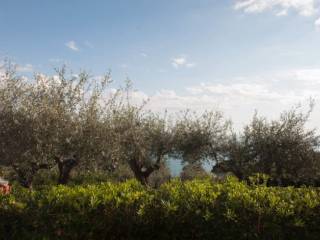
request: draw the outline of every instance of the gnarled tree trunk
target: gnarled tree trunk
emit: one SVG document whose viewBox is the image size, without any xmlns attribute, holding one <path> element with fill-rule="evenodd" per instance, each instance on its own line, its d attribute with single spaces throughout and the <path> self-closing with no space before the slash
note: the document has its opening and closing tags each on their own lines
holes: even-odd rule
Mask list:
<svg viewBox="0 0 320 240">
<path fill-rule="evenodd" d="M 150 166 L 144 166 L 142 162 L 137 159 L 133 158 L 134 159 L 130 159 L 129 163 L 130 167 L 134 174 L 136 178 L 141 184 L 146 186 L 149 185 L 149 176 L 155 171 L 160 169 L 160 165 L 161 159 L 164 157 L 160 156 L 159 155 L 156 162 Z"/>
<path fill-rule="evenodd" d="M 25 187 L 26 188 L 32 189 L 32 184 L 35 174 L 41 169 L 48 169 L 51 167 L 47 164 L 43 164 L 32 162 L 30 166 L 30 167 L 25 168 L 21 167 L 17 164 L 13 164 L 12 166 L 17 175 L 18 178 L 17 179 L 21 186 Z"/>
<path fill-rule="evenodd" d="M 78 165 L 78 158 L 74 155 L 71 157 L 56 157 L 55 160 L 58 166 L 59 171 L 58 184 L 63 184 L 63 185 L 67 184 L 70 179 L 70 174 L 73 168 Z"/>
</svg>

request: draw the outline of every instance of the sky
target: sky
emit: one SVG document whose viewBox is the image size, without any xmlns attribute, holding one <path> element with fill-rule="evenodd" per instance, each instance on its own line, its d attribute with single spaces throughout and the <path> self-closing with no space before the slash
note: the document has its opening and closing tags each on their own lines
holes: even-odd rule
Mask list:
<svg viewBox="0 0 320 240">
<path fill-rule="evenodd" d="M 8 58 L 17 64 L 19 73 L 23 75 L 30 75 L 34 73 L 54 74 L 53 69 L 65 64 L 74 71 L 86 70 L 96 77 L 111 70 L 114 84 L 122 84 L 126 78 L 130 78 L 137 90 L 134 94 L 135 99 L 150 99 L 147 107 L 155 111 L 177 111 L 187 108 L 197 111 L 216 109 L 225 112 L 226 117 L 232 119 L 236 128 L 242 126 L 250 120 L 256 109 L 262 115 L 272 118 L 277 117 L 280 112 L 298 103 L 305 105 L 310 97 L 315 98 L 316 106 L 309 125 L 318 127 L 320 119 L 320 0 L 127 0 L 50 0 L 0 0 L 0 59 Z"/>
</svg>

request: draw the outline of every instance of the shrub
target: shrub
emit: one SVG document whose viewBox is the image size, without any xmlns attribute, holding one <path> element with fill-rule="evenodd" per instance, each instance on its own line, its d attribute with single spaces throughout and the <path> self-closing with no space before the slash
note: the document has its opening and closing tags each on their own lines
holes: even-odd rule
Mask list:
<svg viewBox="0 0 320 240">
<path fill-rule="evenodd" d="M 253 184 L 249 186 L 233 178 L 229 178 L 224 183 L 214 183 L 209 180 L 198 180 L 182 182 L 177 179 L 164 184 L 157 190 L 146 188 L 136 181 L 131 180 L 124 183 L 105 183 L 96 185 L 76 186 L 72 187 L 58 186 L 38 191 L 30 191 L 16 187 L 12 195 L 0 196 L 0 235 L 7 239 L 318 239 L 320 232 L 320 189 L 307 187 L 297 188 L 290 187 L 284 188 Z"/>
</svg>

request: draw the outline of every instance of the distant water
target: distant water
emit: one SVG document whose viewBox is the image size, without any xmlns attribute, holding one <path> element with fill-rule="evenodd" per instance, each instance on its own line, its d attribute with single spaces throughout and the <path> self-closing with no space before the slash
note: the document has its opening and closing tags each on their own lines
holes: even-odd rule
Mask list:
<svg viewBox="0 0 320 240">
<path fill-rule="evenodd" d="M 182 171 L 183 167 L 186 165 L 182 160 L 173 158 L 169 158 L 167 163 L 173 177 L 179 176 Z M 208 172 L 210 172 L 214 164 L 214 163 L 205 162 L 204 164 L 203 162 L 203 168 Z"/>
<path fill-rule="evenodd" d="M 174 177 L 179 176 L 182 171 L 182 170 L 185 165 L 182 161 L 182 160 L 170 158 L 167 163 L 168 163 L 168 166 L 171 172 L 171 175 Z"/>
</svg>

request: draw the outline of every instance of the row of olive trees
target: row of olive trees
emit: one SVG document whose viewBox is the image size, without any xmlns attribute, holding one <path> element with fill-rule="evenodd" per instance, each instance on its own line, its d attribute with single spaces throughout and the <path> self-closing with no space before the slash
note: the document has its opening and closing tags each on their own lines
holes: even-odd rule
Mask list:
<svg viewBox="0 0 320 240">
<path fill-rule="evenodd" d="M 66 72 L 65 68 L 57 69 L 57 74 L 51 77 L 36 74 L 33 80 L 18 76 L 8 64 L 0 86 L 0 165 L 9 166 L 14 170 L 16 178 L 23 186 L 30 188 L 37 173 L 42 170 L 58 172 L 58 184 L 68 184 L 73 168 L 83 172 L 114 171 L 121 166 L 127 165 L 135 177 L 143 184 L 149 184 L 150 176 L 159 170 L 166 169 L 165 162 L 169 155 L 191 155 L 187 152 L 183 154 L 189 143 L 180 143 L 183 139 L 185 134 L 192 134 L 188 128 L 193 128 L 192 121 L 196 124 L 195 127 L 202 127 L 200 118 L 190 121 L 190 125 L 183 125 L 185 115 L 179 123 L 174 124 L 165 116 L 153 113 L 144 109 L 145 103 L 135 105 L 130 103 L 130 85 L 114 92 L 108 85 L 111 79 L 109 74 L 99 79 L 91 78 L 87 73 L 83 72 L 76 76 Z M 218 114 L 207 114 L 202 116 L 208 119 L 208 126 L 203 125 L 203 127 L 211 128 L 210 123 L 214 128 L 214 121 L 223 122 L 222 116 Z M 211 138 L 215 138 L 216 134 L 210 133 L 205 144 L 210 144 Z M 202 146 L 203 149 L 210 146 Z"/>
<path fill-rule="evenodd" d="M 231 172 L 243 180 L 255 173 L 264 173 L 269 175 L 279 184 L 298 182 L 313 183 L 319 179 L 320 169 L 320 160 L 318 152 L 319 138 L 314 130 L 309 131 L 304 128 L 311 111 L 304 115 L 296 108 L 282 114 L 279 120 L 271 121 L 255 116 L 250 124 L 239 134 L 232 133 L 230 122 L 225 120 L 221 113 L 213 111 L 199 115 L 186 111 L 173 118 L 144 110 L 145 103 L 136 106 L 130 102 L 130 84 L 114 92 L 110 87 L 110 73 L 99 79 L 92 78 L 85 71 L 77 75 L 68 74 L 65 68 L 58 69 L 55 76 L 35 75 L 34 79 L 28 79 L 17 75 L 12 67 L 8 65 L 0 81 L 0 165 L 12 168 L 18 181 L 25 187 L 31 187 L 35 176 L 39 170 L 58 172 L 57 183 L 66 184 L 70 180 L 71 172 L 75 169 L 79 172 L 112 172 L 125 166 L 129 168 L 133 175 L 143 184 L 149 184 L 150 176 L 165 169 L 166 158 L 171 157 L 182 159 L 200 171 L 201 163 L 208 161 L 215 162 L 214 172 Z"/>
<path fill-rule="evenodd" d="M 305 114 L 299 105 L 288 111 L 283 111 L 278 119 L 270 121 L 263 117 L 259 117 L 256 113 L 250 123 L 244 127 L 243 131 L 237 134 L 232 131 L 229 123 L 224 121 L 222 117 L 219 113 L 211 113 L 203 115 L 196 119 L 189 116 L 177 121 L 175 128 L 180 129 L 176 132 L 178 136 L 176 144 L 178 148 L 176 152 L 180 153 L 182 158 L 190 164 L 189 173 L 193 166 L 194 173 L 201 171 L 198 164 L 207 161 L 213 162 L 214 166 L 211 172 L 217 175 L 231 173 L 240 179 L 245 180 L 249 180 L 250 176 L 260 173 L 266 174 L 270 177 L 269 184 L 282 186 L 293 185 L 313 185 L 320 186 L 320 137 L 315 129 L 308 130 L 306 125 L 314 107 L 314 103 L 311 99 L 309 109 Z"/>
<path fill-rule="evenodd" d="M 278 119 L 270 121 L 263 117 L 259 117 L 256 113 L 250 123 L 238 134 L 233 131 L 229 122 L 224 120 L 223 116 L 218 112 L 211 112 L 203 114 L 198 117 L 187 114 L 177 120 L 174 127 L 174 154 L 189 164 L 185 167 L 182 178 L 187 178 L 192 175 L 199 176 L 203 175 L 201 164 L 208 161 L 214 164 L 212 171 L 215 175 L 230 173 L 236 176 L 240 179 L 250 181 L 250 176 L 260 173 L 267 174 L 270 178 L 267 184 L 284 186 L 293 185 L 297 186 L 306 185 L 320 186 L 320 137 L 317 133 L 316 129 L 309 130 L 306 125 L 312 112 L 315 103 L 311 99 L 309 109 L 306 113 L 299 104 L 290 110 L 282 112 Z"/>
</svg>

